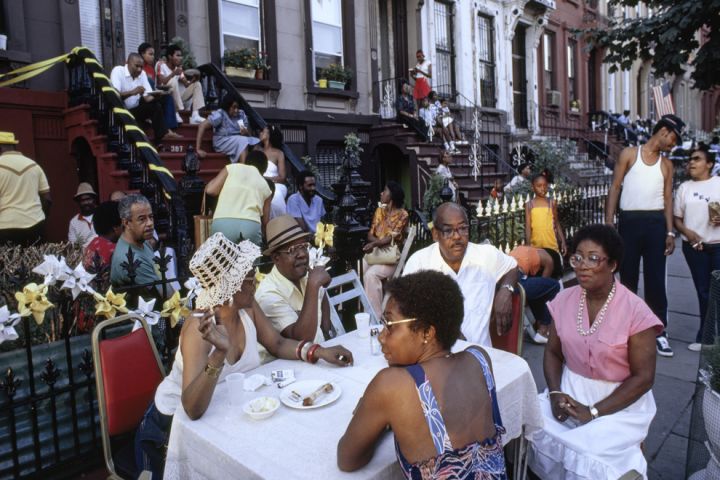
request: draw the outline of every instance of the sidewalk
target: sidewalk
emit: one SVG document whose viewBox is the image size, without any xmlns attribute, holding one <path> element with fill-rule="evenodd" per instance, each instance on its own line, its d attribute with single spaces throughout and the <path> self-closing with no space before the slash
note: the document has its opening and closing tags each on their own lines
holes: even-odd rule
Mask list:
<svg viewBox="0 0 720 480">
<path fill-rule="evenodd" d="M 669 307 L 669 320 L 668 331 L 671 345 L 675 353 L 674 358 L 657 357 L 656 375 L 653 391 L 657 406 L 657 413 L 644 444 L 645 455 L 649 463 L 648 476 L 650 480 L 676 480 L 685 478 L 685 467 L 693 397 L 695 389 L 695 381 L 700 353 L 688 351 L 687 346 L 694 341 L 699 322 L 697 298 L 688 267 L 682 254 L 679 239 L 674 254 L 668 259 L 667 270 L 667 288 Z M 523 356 L 530 365 L 539 391 L 545 390 L 546 385 L 542 369 L 543 346 L 533 344 L 526 338 L 523 348 Z M 639 295 L 642 296 L 642 281 Z"/>
</svg>

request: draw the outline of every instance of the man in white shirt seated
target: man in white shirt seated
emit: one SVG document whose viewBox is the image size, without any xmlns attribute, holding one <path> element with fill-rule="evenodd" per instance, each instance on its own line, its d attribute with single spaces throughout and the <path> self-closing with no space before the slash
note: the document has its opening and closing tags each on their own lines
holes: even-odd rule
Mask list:
<svg viewBox="0 0 720 480">
<path fill-rule="evenodd" d="M 128 57 L 126 65 L 114 67 L 111 73 L 111 82 L 122 98 L 126 107 L 141 127 L 146 120 L 151 119 L 156 143 L 164 139 L 177 139 L 183 137 L 168 130 L 165 123 L 161 104 L 150 93 L 152 89 L 148 81 L 147 76 L 143 69 L 143 58 L 137 53 L 131 53 Z"/>
<path fill-rule="evenodd" d="M 444 203 L 437 208 L 434 215 L 432 233 L 435 243 L 414 253 L 408 260 L 402 274 L 405 275 L 423 270 L 436 270 L 451 276 L 459 285 L 464 297 L 464 316 L 461 331 L 467 341 L 483 346 L 492 346 L 489 331 L 491 314 L 495 317 L 499 335 L 509 332 L 512 321 L 512 295 L 517 288 L 518 274 L 516 260 L 489 244 L 477 244 L 468 242 L 470 225 L 465 210 L 456 203 Z"/>
<path fill-rule="evenodd" d="M 68 239 L 70 243 L 81 245 L 84 249 L 89 244 L 91 240 L 97 236 L 93 226 L 93 217 L 97 204 L 97 195 L 90 183 L 83 182 L 79 184 L 74 200 L 78 203 L 80 212 L 71 219 L 69 224 Z"/>
</svg>

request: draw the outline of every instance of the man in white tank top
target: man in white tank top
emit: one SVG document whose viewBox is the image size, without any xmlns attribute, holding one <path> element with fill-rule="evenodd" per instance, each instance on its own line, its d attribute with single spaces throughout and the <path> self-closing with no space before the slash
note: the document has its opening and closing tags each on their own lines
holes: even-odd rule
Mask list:
<svg viewBox="0 0 720 480">
<path fill-rule="evenodd" d="M 667 157 L 660 156 L 662 152 L 668 152 L 681 141 L 684 122 L 675 115 L 665 115 L 656 124 L 651 138 L 642 146 L 625 148 L 616 162 L 613 179 L 606 202 L 606 223 L 613 226 L 619 197 L 619 213 L 618 228 L 624 244 L 624 255 L 619 269 L 621 282 L 633 292 L 637 294 L 640 262 L 642 257 L 645 299 L 646 303 L 667 327 L 666 264 L 666 257 L 672 254 L 675 244 L 675 234 L 673 230 L 672 195 L 673 164 Z M 668 357 L 674 356 L 665 332 L 656 338 L 657 354 Z"/>
</svg>

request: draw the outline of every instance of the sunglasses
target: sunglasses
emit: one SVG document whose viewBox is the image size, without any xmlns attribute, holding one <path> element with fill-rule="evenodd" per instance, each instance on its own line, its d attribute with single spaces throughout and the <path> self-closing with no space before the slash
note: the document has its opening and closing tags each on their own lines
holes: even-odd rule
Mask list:
<svg viewBox="0 0 720 480">
<path fill-rule="evenodd" d="M 405 323 L 413 322 L 419 319 L 415 318 L 412 318 L 388 321 L 383 314 L 380 318 L 381 322 L 385 328 L 389 331 L 392 326 L 395 325 Z"/>
</svg>

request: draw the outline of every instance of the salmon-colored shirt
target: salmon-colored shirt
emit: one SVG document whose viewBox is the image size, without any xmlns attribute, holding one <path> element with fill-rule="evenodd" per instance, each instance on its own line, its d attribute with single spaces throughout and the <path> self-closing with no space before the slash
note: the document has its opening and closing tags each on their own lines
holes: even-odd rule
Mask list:
<svg viewBox="0 0 720 480">
<path fill-rule="evenodd" d="M 566 365 L 574 372 L 588 378 L 616 382 L 622 382 L 630 376 L 628 349 L 629 337 L 650 328 L 655 328 L 657 335 L 663 331 L 663 325 L 644 302 L 616 280 L 616 292 L 606 311 L 605 319 L 594 334 L 582 337 L 577 330 L 577 315 L 582 291 L 581 287 L 577 286 L 563 290 L 547 305 L 553 318 L 557 332 L 561 342 Z M 583 310 L 582 327 L 584 331 L 590 330 L 587 307 Z"/>
</svg>

